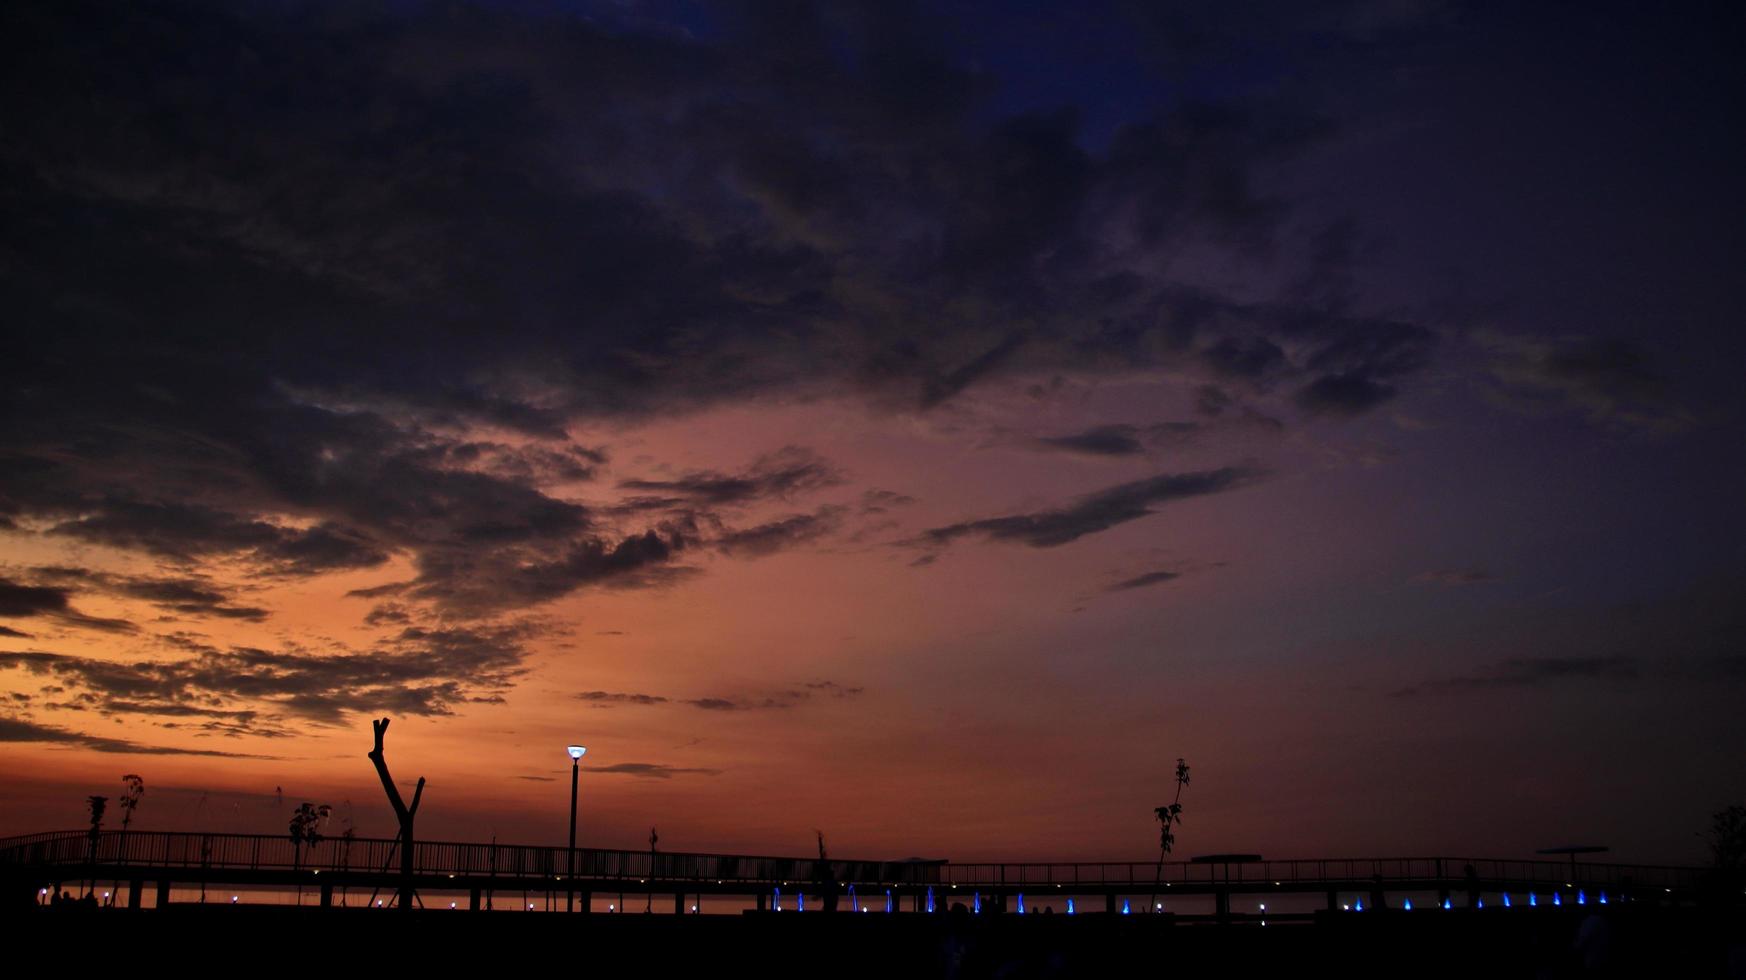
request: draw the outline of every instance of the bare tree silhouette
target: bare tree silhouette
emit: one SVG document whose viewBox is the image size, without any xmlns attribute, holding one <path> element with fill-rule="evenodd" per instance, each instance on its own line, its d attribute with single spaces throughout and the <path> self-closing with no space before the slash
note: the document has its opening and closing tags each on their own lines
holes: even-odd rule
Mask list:
<svg viewBox="0 0 1746 980">
<path fill-rule="evenodd" d="M 410 807 L 404 802 L 389 772 L 384 756 L 383 741 L 390 719 L 373 720 L 374 748 L 369 754 L 398 820 L 402 870 L 400 886 L 398 890 L 398 907 L 408 911 L 413 907 L 414 841 L 414 822 L 425 785 L 424 777 L 418 777 Z"/>
<path fill-rule="evenodd" d="M 651 883 L 656 874 L 656 846 L 659 840 L 656 828 L 651 826 L 649 835 L 650 857 L 649 875 Z M 652 884 L 646 895 L 646 913 L 652 913 L 652 902 L 653 888 Z"/>
<path fill-rule="evenodd" d="M 1160 825 L 1160 855 L 1155 876 L 1155 886 L 1149 905 L 1155 910 L 1157 906 L 1157 891 L 1162 878 L 1162 867 L 1175 842 L 1174 827 L 1181 822 L 1180 814 L 1182 808 L 1180 799 L 1183 788 L 1190 782 L 1190 769 L 1179 756 L 1175 770 L 1176 791 L 1172 804 L 1155 808 L 1155 816 Z"/>
<path fill-rule="evenodd" d="M 814 877 L 820 892 L 823 911 L 832 912 L 837 911 L 838 897 L 838 885 L 829 862 L 825 838 L 821 830 L 815 828 L 818 856 Z"/>
</svg>

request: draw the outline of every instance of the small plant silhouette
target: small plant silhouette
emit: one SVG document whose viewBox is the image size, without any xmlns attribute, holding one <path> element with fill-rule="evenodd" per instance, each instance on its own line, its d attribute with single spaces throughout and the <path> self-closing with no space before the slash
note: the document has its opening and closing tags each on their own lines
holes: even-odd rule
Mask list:
<svg viewBox="0 0 1746 980">
<path fill-rule="evenodd" d="M 304 801 L 291 817 L 289 823 L 289 835 L 295 848 L 294 868 L 300 867 L 301 850 L 305 846 L 313 847 L 325 839 L 320 830 L 321 826 L 330 815 L 332 810 L 330 805 L 324 804 L 317 806 Z"/>
<path fill-rule="evenodd" d="M 1175 770 L 1176 791 L 1172 803 L 1154 809 L 1155 817 L 1160 825 L 1160 851 L 1155 878 L 1155 887 L 1151 903 L 1154 909 L 1157 905 L 1157 886 L 1161 881 L 1163 864 L 1173 848 L 1175 841 L 1175 827 L 1181 823 L 1182 806 L 1180 801 L 1182 790 L 1190 781 L 1190 767 L 1179 756 Z"/>
<path fill-rule="evenodd" d="M 122 776 L 124 791 L 117 801 L 122 811 L 121 860 L 125 862 L 127 858 L 128 829 L 137 807 L 145 791 L 143 779 L 135 773 Z M 109 904 L 113 904 L 116 897 L 119 893 L 119 882 L 116 882 L 110 893 Z"/>
<path fill-rule="evenodd" d="M 94 843 L 101 832 L 101 825 L 106 812 L 108 797 L 101 795 L 90 795 L 87 800 L 90 824 L 89 836 Z"/>
<path fill-rule="evenodd" d="M 1715 867 L 1728 872 L 1739 872 L 1746 869 L 1746 806 L 1735 805 L 1719 810 L 1712 815 L 1711 830 L 1705 835 Z"/>
<path fill-rule="evenodd" d="M 294 847 L 294 872 L 301 870 L 301 852 L 305 846 L 312 848 L 325 839 L 319 829 L 332 812 L 331 805 L 324 804 L 317 806 L 304 801 L 289 819 L 289 835 Z M 301 905 L 302 881 L 299 877 L 297 889 L 298 900 Z"/>
<path fill-rule="evenodd" d="M 101 833 L 101 825 L 107 806 L 108 797 L 101 795 L 91 795 L 87 799 L 90 823 L 88 834 L 89 846 L 89 862 L 91 866 L 90 891 L 93 896 L 95 883 L 94 876 L 98 844 Z"/>
<path fill-rule="evenodd" d="M 124 835 L 128 829 L 137 807 L 145 791 L 143 780 L 138 774 L 126 774 L 122 778 L 125 788 L 123 793 L 117 801 L 122 810 L 122 828 Z"/>
</svg>

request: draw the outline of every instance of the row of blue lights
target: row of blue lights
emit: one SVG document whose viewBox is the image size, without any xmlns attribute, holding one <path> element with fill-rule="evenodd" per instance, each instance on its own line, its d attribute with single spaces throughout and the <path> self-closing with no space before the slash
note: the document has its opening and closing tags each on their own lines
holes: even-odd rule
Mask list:
<svg viewBox="0 0 1746 980">
<path fill-rule="evenodd" d="M 933 914 L 936 910 L 933 888 L 928 887 L 926 894 L 926 911 Z M 773 911 L 782 911 L 782 896 L 780 887 L 773 889 Z M 895 912 L 894 897 L 888 888 L 885 892 L 885 913 Z M 1362 898 L 1341 907 L 1347 911 L 1366 911 Z M 983 912 L 980 891 L 973 894 L 972 912 L 978 914 Z M 1026 914 L 1025 894 L 1021 891 L 1017 895 L 1017 914 Z M 1587 905 L 1588 899 L 1585 890 L 1578 890 L 1575 899 L 1576 905 Z M 1120 915 L 1132 915 L 1130 899 L 1123 898 Z M 805 911 L 804 893 L 796 893 L 796 911 Z M 856 905 L 852 885 L 850 891 L 850 907 L 866 913 L 868 907 Z M 1551 906 L 1564 905 L 1561 894 L 1555 891 L 1551 895 Z M 1539 904 L 1537 893 L 1529 892 L 1527 905 L 1536 908 Z M 1066 914 L 1076 914 L 1075 900 L 1071 896 L 1067 900 Z M 1502 893 L 1502 908 L 1514 907 L 1509 893 Z M 1597 897 L 1598 904 L 1609 904 L 1607 893 L 1603 891 Z M 1411 898 L 1403 899 L 1402 910 L 1414 910 Z M 1445 897 L 1440 906 L 1446 910 L 1454 909 L 1452 901 Z M 1155 912 L 1164 912 L 1163 903 L 1156 903 Z M 1485 908 L 1482 896 L 1475 907 Z M 1265 903 L 1260 903 L 1259 910 L 1264 913 L 1266 909 Z"/>
<path fill-rule="evenodd" d="M 1582 905 L 1589 904 L 1585 890 L 1578 890 L 1573 904 Z M 1565 904 L 1560 893 L 1553 891 L 1551 895 L 1550 905 L 1557 906 Z M 1364 911 L 1362 899 L 1342 908 L 1351 911 Z M 1531 892 L 1528 895 L 1528 907 L 1536 907 L 1540 905 L 1537 893 Z M 1502 893 L 1502 907 L 1509 908 L 1514 907 L 1510 893 Z M 1610 904 L 1607 893 L 1603 891 L 1597 897 L 1597 904 Z M 1441 908 L 1451 911 L 1454 907 L 1451 898 L 1443 898 Z M 1402 909 L 1411 911 L 1414 907 L 1410 898 L 1403 900 Z M 1486 908 L 1483 897 L 1479 897 L 1474 908 Z M 1622 896 L 1621 901 L 1628 900 Z"/>
</svg>

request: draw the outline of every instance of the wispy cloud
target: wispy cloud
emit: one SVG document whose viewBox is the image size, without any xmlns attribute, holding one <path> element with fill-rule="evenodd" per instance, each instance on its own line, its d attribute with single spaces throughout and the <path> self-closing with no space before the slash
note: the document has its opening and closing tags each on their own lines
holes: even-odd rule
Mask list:
<svg viewBox="0 0 1746 980">
<path fill-rule="evenodd" d="M 1235 466 L 1214 470 L 1160 475 L 1115 486 L 1083 496 L 1059 508 L 1028 513 L 970 520 L 929 529 L 910 544 L 938 549 L 968 536 L 1041 548 L 1056 547 L 1155 513 L 1158 507 L 1174 501 L 1222 493 L 1250 485 L 1264 476 L 1261 470 L 1251 466 Z"/>
<path fill-rule="evenodd" d="M 721 775 L 722 770 L 710 768 L 692 767 L 678 767 L 661 764 L 633 762 L 628 762 L 590 769 L 591 773 L 619 774 L 652 779 L 670 779 L 676 776 L 698 775 L 707 776 Z"/>
<path fill-rule="evenodd" d="M 0 742 L 47 743 L 68 745 L 102 753 L 201 756 L 256 759 L 274 758 L 269 756 L 213 750 L 151 745 L 118 738 L 92 735 L 53 726 L 39 724 L 24 718 L 0 716 Z"/>
<path fill-rule="evenodd" d="M 1594 681 L 1633 682 L 1642 677 L 1642 664 L 1636 658 L 1623 656 L 1595 656 L 1591 657 L 1531 657 L 1507 659 L 1487 669 L 1470 674 L 1429 680 L 1394 692 L 1395 697 L 1407 697 L 1423 694 L 1450 694 L 1502 689 L 1539 688 Z"/>
</svg>

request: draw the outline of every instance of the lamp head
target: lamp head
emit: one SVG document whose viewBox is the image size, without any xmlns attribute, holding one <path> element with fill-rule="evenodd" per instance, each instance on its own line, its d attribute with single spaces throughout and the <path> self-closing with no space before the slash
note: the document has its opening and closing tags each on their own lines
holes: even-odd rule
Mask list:
<svg viewBox="0 0 1746 980">
<path fill-rule="evenodd" d="M 586 747 L 579 745 L 571 745 L 567 747 L 568 756 L 574 760 L 578 760 L 586 753 Z"/>
</svg>

